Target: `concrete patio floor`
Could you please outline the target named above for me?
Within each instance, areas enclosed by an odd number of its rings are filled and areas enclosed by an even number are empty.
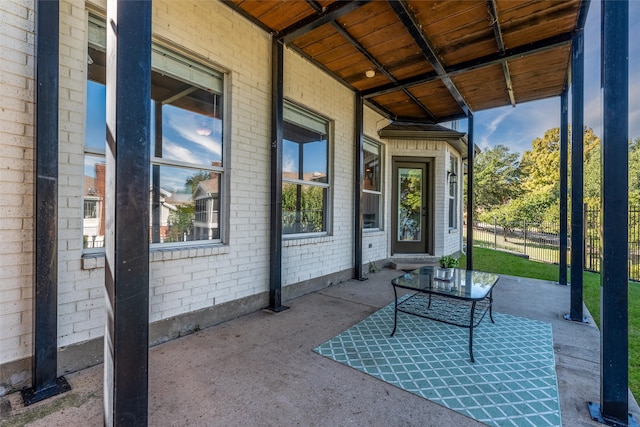
[[[389,280],[403,273],[395,270],[383,270],[369,275],[366,281],[349,281],[285,302],[290,309],[277,314],[263,310],[151,348],[149,353],[149,426],[347,426],[479,426],[484,424],[312,352],[312,349],[393,301],[393,291]],[[550,282],[502,276],[494,291],[494,311],[552,323],[563,426],[602,426],[589,418],[586,401],[599,402],[599,332],[589,316],[589,324],[565,321],[561,316],[569,310],[570,289]],[[24,408],[19,392],[0,398],[0,426],[99,426],[103,424],[102,407],[102,364],[66,376],[73,391]],[[631,396],[630,409],[636,420],[640,419],[640,409]]]

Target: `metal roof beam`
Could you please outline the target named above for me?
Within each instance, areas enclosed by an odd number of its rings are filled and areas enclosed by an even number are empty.
[[[438,75],[460,107],[465,114],[469,113],[470,109],[463,97],[453,82],[447,74],[446,70],[436,53],[430,42],[422,32],[417,21],[410,10],[408,5],[405,0],[399,1],[389,1],[389,4],[414,40],[419,47],[426,58],[431,64]]]
[[[503,38],[499,22],[498,13],[495,0],[487,0],[488,8],[492,21],[492,25],[499,53],[504,54],[505,50]],[[507,61],[503,61],[502,64],[503,71],[505,78],[505,83],[507,88],[507,92],[512,106],[515,107],[516,105],[515,97],[511,78]]]
[[[332,24],[335,30],[343,36],[371,62],[373,63],[375,67],[387,77],[392,83],[397,84],[398,80],[380,63],[378,61],[366,48],[338,23],[334,21]],[[403,88],[402,91],[415,103],[419,106],[428,117],[428,118],[434,122],[438,121],[437,117],[412,94],[411,94],[407,88]]]
[[[575,32],[568,32],[558,36],[552,37],[533,43],[505,50],[504,54],[496,53],[458,64],[448,68],[445,77],[450,77],[484,67],[497,64],[514,59],[550,50],[570,44]],[[443,77],[435,72],[429,72],[403,80],[399,80],[397,84],[388,84],[366,90],[362,92],[365,98],[369,98],[382,95],[416,85],[431,82]]]
[[[335,2],[325,8],[321,11],[301,20],[278,32],[275,36],[287,44],[299,37],[327,23],[334,21],[339,18],[368,3],[371,0],[359,0],[351,2]],[[315,9],[314,5],[310,5]]]

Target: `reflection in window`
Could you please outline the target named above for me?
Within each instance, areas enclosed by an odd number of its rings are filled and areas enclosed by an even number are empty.
[[[327,221],[329,185],[328,168],[328,123],[324,120],[292,105],[286,103],[285,110],[285,120],[283,128],[283,163],[282,212],[283,234],[326,232],[328,228]]]
[[[151,101],[151,186],[149,190],[150,210],[150,243],[170,243],[190,241],[220,240],[220,206],[222,183],[224,175],[222,121],[222,75],[188,59],[154,45],[152,49]],[[104,24],[91,17],[90,22],[88,57],[87,104],[85,154],[84,217],[83,224],[84,248],[104,247],[105,143],[106,127],[105,46],[102,36]]]
[[[364,179],[363,202],[363,228],[368,229],[377,229],[381,228],[381,201],[382,197],[381,186],[381,145],[365,139],[364,144]]]

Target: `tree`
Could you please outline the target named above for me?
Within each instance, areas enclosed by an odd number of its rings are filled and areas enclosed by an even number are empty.
[[[636,139],[631,142],[629,152],[629,205],[636,205],[640,203],[640,137],[636,137]]]
[[[487,211],[498,207],[521,195],[519,161],[519,155],[516,153],[511,153],[508,148],[502,145],[498,145],[490,149],[484,151],[477,156],[474,165],[474,196],[476,208],[482,211]]]
[[[193,193],[197,187],[200,182],[209,180],[212,177],[210,172],[200,171],[191,176],[186,179],[185,185],[186,189]]]
[[[537,138],[532,141],[532,149],[524,152],[520,163],[523,179],[522,184],[524,191],[555,191],[559,188],[560,152],[560,130],[558,127],[547,130],[542,138]],[[584,132],[583,149],[585,162],[587,162],[594,152],[599,151],[600,143],[600,138],[596,136],[591,128],[585,128]]]

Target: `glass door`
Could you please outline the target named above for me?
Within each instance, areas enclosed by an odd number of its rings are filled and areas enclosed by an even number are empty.
[[[428,240],[429,233],[428,172],[428,162],[406,162],[394,161],[393,173],[394,183],[392,227],[393,225],[393,253],[429,253]]]

